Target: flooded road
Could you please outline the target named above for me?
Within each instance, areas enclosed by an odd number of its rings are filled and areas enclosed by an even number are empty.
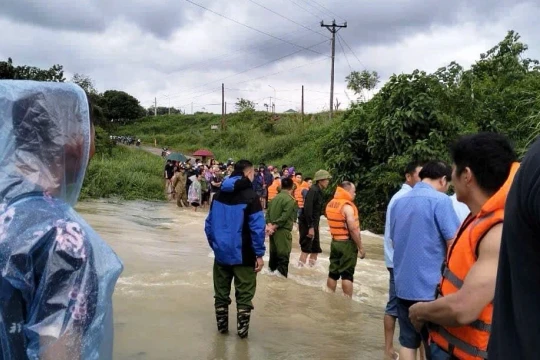
[[[293,242],[289,279],[279,278],[266,269],[259,275],[248,340],[241,340],[236,334],[236,318],[233,294],[228,335],[218,335],[214,316],[212,274],[213,254],[208,246],[203,229],[206,213],[180,209],[170,203],[100,201],[79,203],[77,210],[114,249],[124,262],[125,268],[116,288],[114,299],[115,321],[115,359],[228,359],[233,360],[258,359],[383,359],[383,312],[387,295],[388,273],[384,264],[382,238],[363,235],[363,239],[368,258],[357,263],[353,301],[342,296],[340,288],[334,295],[325,291],[330,240],[326,222],[321,227],[323,254],[315,268],[296,268],[299,252],[296,233]]]

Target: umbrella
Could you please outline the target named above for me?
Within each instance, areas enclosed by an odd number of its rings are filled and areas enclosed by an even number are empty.
[[[208,150],[204,149],[200,149],[198,150],[192,154],[193,156],[206,157],[212,157],[214,156],[212,152]]]
[[[167,158],[167,160],[171,160],[175,161],[186,162],[187,159],[186,156],[180,153],[171,153]]]

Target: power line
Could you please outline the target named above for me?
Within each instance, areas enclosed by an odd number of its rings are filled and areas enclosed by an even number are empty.
[[[247,69],[228,76],[218,79],[209,82],[193,88],[186,91],[191,91],[217,82],[222,81],[235,76],[242,74],[261,67],[265,66],[296,54],[301,52],[304,50],[300,49],[293,52],[280,57],[276,59],[271,60],[262,64],[257,65]],[[327,42],[329,40],[325,40],[321,42],[310,46],[310,48],[313,47],[320,45]],[[172,98],[182,96],[178,94],[178,95],[173,96],[169,96]]]
[[[339,15],[333,12],[327,8],[317,2],[318,1],[313,0],[309,0],[313,3],[317,5],[325,11],[335,16],[340,18],[344,21],[346,21],[346,19],[345,19]]]
[[[322,91],[313,90],[305,89],[305,91],[309,92],[313,92],[326,94],[330,94],[330,92]]]
[[[320,16],[316,14],[315,14],[309,10],[296,3],[294,0],[288,0],[299,8],[303,10],[317,18],[319,21],[320,17]]]
[[[319,58],[319,59],[291,68],[281,71],[271,74],[266,75],[259,77],[246,80],[241,82],[235,83],[235,85],[243,84],[249,82],[257,80],[271,76],[277,75],[288,71],[293,70],[309,65],[326,60],[328,59],[326,58]]]
[[[284,39],[268,33],[253,27],[221,14],[216,12],[190,0],[184,0],[205,10],[223,18],[242,26],[270,37],[281,41],[299,48],[310,51],[316,53],[320,55],[328,56],[324,54],[310,49],[294,43]]]
[[[352,73],[353,69],[351,65],[345,52],[345,50],[343,46],[342,42],[339,36],[338,37],[338,41],[339,43],[345,58]]]
[[[327,16],[327,13],[321,10],[310,3],[310,1],[306,0],[297,0],[295,1],[300,1],[303,3],[304,3],[310,7],[308,8],[314,9],[319,14],[318,16],[319,18],[323,18]]]
[[[253,0],[247,0],[249,1],[276,15],[277,15],[287,20],[312,32],[322,36],[326,38],[328,38],[326,35],[318,31],[314,30],[283,15],[271,9],[270,9],[263,5]]]
[[[367,67],[362,63],[358,57],[352,49],[341,35],[338,34],[338,37],[341,38],[341,39],[349,49],[351,52],[355,57],[360,64],[365,68]]]
[[[195,66],[208,63],[216,63],[216,60],[225,60],[229,61],[236,58],[240,56],[241,53],[248,53],[253,52],[257,50],[262,50],[269,49],[281,44],[282,43],[274,44],[269,46],[265,46],[261,47],[257,46],[256,47],[250,46],[235,50],[230,52],[224,53],[206,60],[198,61],[190,63],[182,67],[169,71],[169,73],[183,71],[187,70]],[[291,39],[300,39],[305,36],[300,36],[298,37],[291,37]],[[290,33],[289,34],[299,33],[303,33],[305,31],[301,29],[301,31]],[[268,39],[267,42],[273,41],[273,39]],[[287,34],[283,34],[288,38]],[[230,56],[236,54],[236,56]]]

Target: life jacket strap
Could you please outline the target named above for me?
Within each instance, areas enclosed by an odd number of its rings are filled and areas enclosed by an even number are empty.
[[[448,342],[448,344],[450,355],[453,355],[454,347],[474,357],[478,357],[482,359],[488,359],[488,352],[483,350],[468,343],[464,341],[453,335],[449,332],[443,327],[438,325],[430,324],[430,329],[437,332],[442,337]]]

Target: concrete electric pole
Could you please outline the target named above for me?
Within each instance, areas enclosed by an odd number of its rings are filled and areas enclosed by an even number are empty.
[[[332,118],[333,112],[333,107],[334,85],[334,78],[335,56],[335,37],[337,32],[342,28],[347,28],[347,21],[342,25],[337,25],[334,19],[332,24],[325,24],[321,20],[321,27],[327,28],[332,34],[332,53],[331,57],[332,61],[331,68],[331,82],[330,105],[330,118]]]

